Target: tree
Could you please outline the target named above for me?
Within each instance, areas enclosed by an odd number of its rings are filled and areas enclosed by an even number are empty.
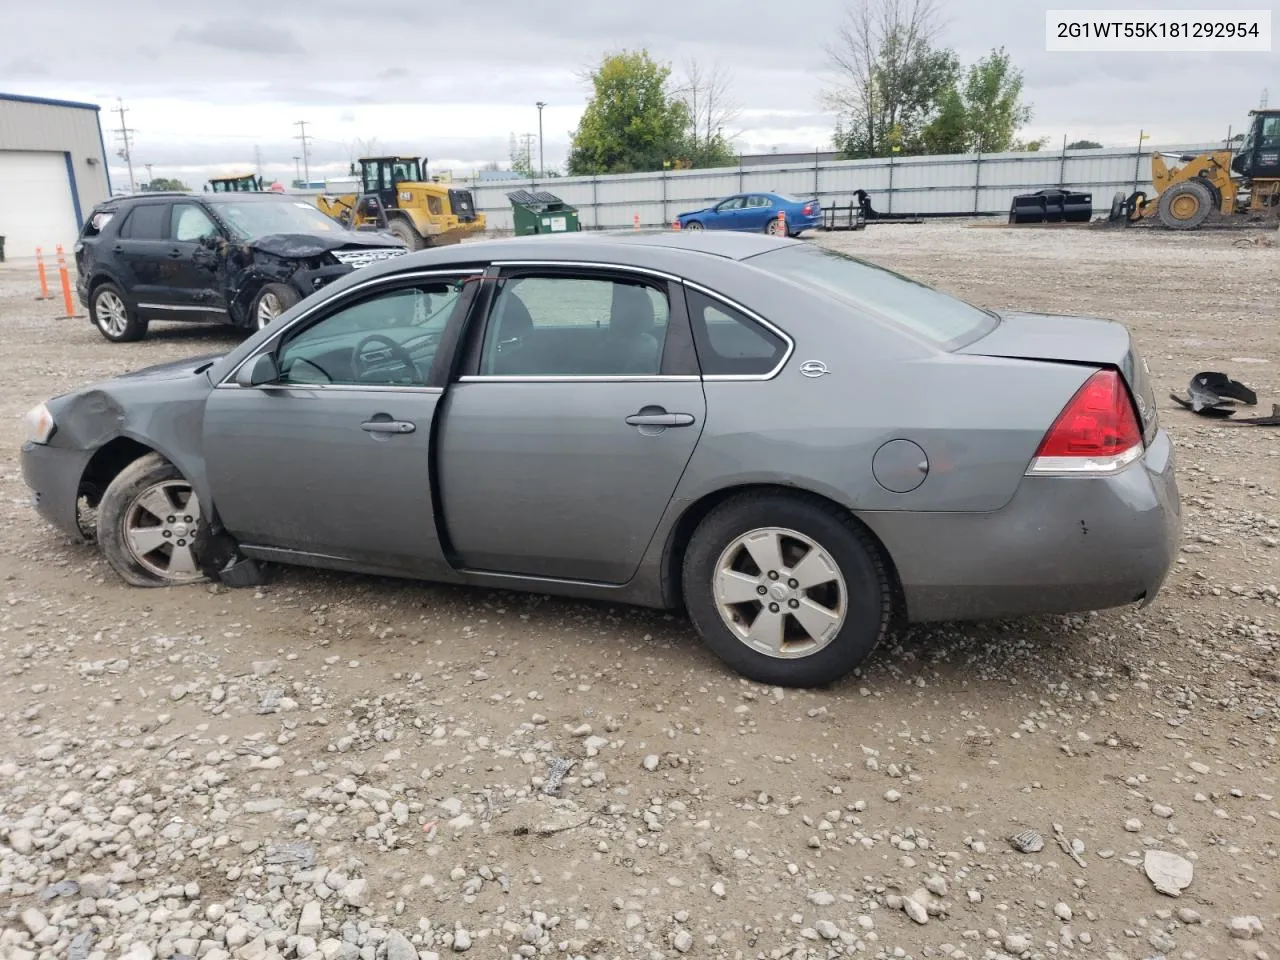
[[[687,143],[683,152],[685,158],[695,167],[710,167],[732,165],[736,156],[730,144],[733,134],[726,137],[724,127],[735,122],[741,113],[730,95],[730,79],[717,61],[707,68],[692,58],[686,63],[681,83],[676,92],[688,114]]]
[[[962,93],[970,131],[970,148],[976,151],[990,153],[1006,151],[1013,147],[1017,130],[1031,118],[1032,109],[1021,101],[1023,79],[1021,71],[1015,68],[1005,50],[1001,47],[978,61],[969,68]]]
[[[969,116],[959,92],[953,86],[942,95],[936,117],[923,129],[921,138],[926,153],[933,154],[957,154],[969,152],[970,133]]]
[[[1071,142],[1067,144],[1066,149],[1071,150],[1098,149],[1103,147],[1102,143],[1086,139]]]
[[[175,178],[153,177],[148,185],[147,189],[151,191],[171,191],[190,192],[191,188],[181,180]]]
[[[678,154],[690,120],[685,104],[669,89],[670,68],[653,61],[646,50],[608,55],[590,75],[593,94],[573,135],[568,164],[569,175],[618,173],[661,169],[664,161]]]
[[[526,138],[523,143],[518,139],[515,133],[511,131],[509,142],[510,169],[523,178],[533,178],[533,173],[530,140]]]
[[[825,48],[837,78],[835,86],[824,93],[823,101],[841,117],[836,145],[847,158],[881,156],[893,152],[919,152],[924,149],[923,130],[933,118],[943,94],[956,83],[959,66],[957,56],[950,50],[934,48],[939,29],[934,0],[858,0],[848,9],[832,43]]]

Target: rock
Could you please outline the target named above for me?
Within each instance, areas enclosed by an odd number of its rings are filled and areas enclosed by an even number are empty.
[[[389,931],[385,940],[386,960],[418,960],[418,953],[416,949],[408,939],[397,930]]]
[[[340,895],[343,901],[350,906],[359,909],[367,905],[368,897],[368,881],[361,878],[350,880],[342,889]]]
[[[660,763],[660,756],[656,754],[652,754],[644,757],[642,761],[642,765],[645,770],[651,772],[656,771]]]
[[[1032,948],[1033,942],[1032,938],[1026,934],[1014,933],[1005,934],[1003,941],[1003,946],[1006,951],[1017,956],[1028,951]]]
[[[1070,922],[1073,918],[1073,912],[1070,906],[1064,902],[1060,902],[1055,905],[1055,913],[1057,917],[1065,923]]]
[[[1193,877],[1193,866],[1190,861],[1176,854],[1157,850],[1148,850],[1144,859],[1144,871],[1157,891],[1172,897],[1180,897],[1181,891],[1191,884]]]
[[[686,930],[681,930],[673,937],[673,945],[678,952],[682,953],[686,953],[690,951],[694,944],[694,937]]]
[[[1228,927],[1231,937],[1235,939],[1250,940],[1264,932],[1260,917],[1249,915],[1233,917],[1229,922]]]
[[[323,922],[321,907],[319,901],[309,901],[303,906],[297,928],[298,936],[314,937],[322,930]]]
[[[244,812],[254,814],[270,813],[280,809],[284,806],[284,801],[278,798],[263,798],[265,799],[250,800],[244,804]]]
[[[21,921],[23,925],[33,937],[39,934],[48,926],[48,922],[44,915],[38,910],[33,908],[29,908],[21,913]]]
[[[1141,831],[1142,827],[1142,823],[1140,819],[1136,818],[1129,818],[1124,825],[1124,831],[1131,833],[1137,833]]]
[[[903,897],[902,907],[908,916],[915,922],[922,925],[927,923],[929,918],[928,913],[924,905],[912,897]]]
[[[472,938],[469,932],[464,929],[460,928],[455,931],[453,942],[453,950],[456,952],[464,952],[470,949],[472,945]]]
[[[711,886],[711,892],[717,897],[723,899],[726,895],[726,890],[725,886],[722,882],[716,881]]]
[[[890,803],[897,803],[901,798],[901,793],[894,789],[890,789],[883,795],[885,800]]]
[[[15,852],[25,856],[30,854],[34,847],[34,842],[33,837],[30,831],[23,829],[18,829],[10,832],[8,840],[8,844]]]
[[[839,938],[840,934],[840,929],[836,924],[828,920],[820,920],[814,925],[819,936],[828,941],[833,941]]]
[[[1181,908],[1177,911],[1177,915],[1180,921],[1187,925],[1199,924],[1203,922],[1200,914],[1192,908]]]
[[[456,798],[451,797],[441,802],[439,806],[446,816],[451,819],[460,815],[463,808],[462,801]]]
[[[935,874],[928,877],[924,883],[925,888],[931,893],[939,897],[946,897],[948,890],[947,883],[943,877]]]
[[[815,891],[808,894],[807,898],[809,902],[816,906],[823,907],[833,905],[836,899],[833,895],[826,891]]]
[[[1151,811],[1154,816],[1164,819],[1170,819],[1174,814],[1172,807],[1157,803],[1152,806]]]

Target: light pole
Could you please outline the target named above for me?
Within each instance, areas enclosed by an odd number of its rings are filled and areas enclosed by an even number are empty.
[[[300,163],[301,158],[298,156],[294,156],[293,158],[295,162],[295,170],[296,180],[300,183],[302,183],[302,173]]]
[[[542,113],[543,109],[547,104],[543,101],[539,101],[535,104],[538,110],[539,120],[539,154],[540,160],[539,173],[539,177],[545,176],[545,165],[543,145],[543,136]]]

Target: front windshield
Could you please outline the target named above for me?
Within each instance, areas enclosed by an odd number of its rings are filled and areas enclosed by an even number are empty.
[[[802,244],[751,257],[746,262],[788,280],[805,289],[824,294],[858,310],[927,339],[942,349],[953,349],[974,339],[997,322],[996,315],[902,275],[832,250]]]
[[[252,239],[275,234],[330,234],[346,232],[345,228],[323,213],[314,205],[305,201],[281,199],[218,203],[215,208],[220,218],[242,239]]]

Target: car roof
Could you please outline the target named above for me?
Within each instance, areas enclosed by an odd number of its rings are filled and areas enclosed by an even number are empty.
[[[786,241],[763,234],[731,232],[620,229],[616,230],[583,231],[570,234],[492,239],[468,242],[465,249],[479,258],[534,255],[552,258],[570,258],[585,246],[590,246],[592,257],[607,251],[622,253],[635,246],[656,247],[694,251],[733,260],[742,260],[778,248],[780,243],[798,243],[802,241]]]

